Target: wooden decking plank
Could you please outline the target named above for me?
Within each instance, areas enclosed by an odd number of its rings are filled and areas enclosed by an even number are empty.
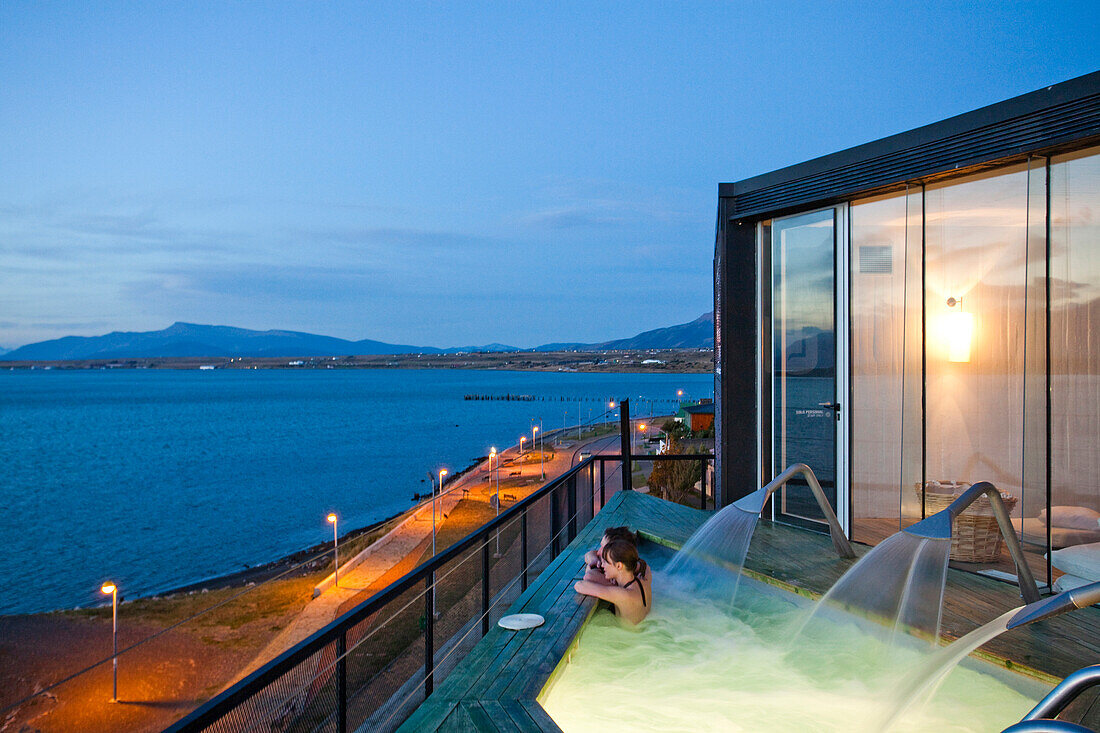
[[[521,705],[516,704],[512,701],[482,700],[481,703],[484,710],[496,721],[499,728],[518,731],[522,733],[540,733],[540,728]]]
[[[544,626],[536,629],[515,632],[501,631],[504,635],[511,634],[515,635],[496,655],[495,664],[484,665],[479,673],[471,677],[468,689],[473,690],[491,683],[496,679],[495,671],[509,664],[511,657],[532,642],[532,637],[543,633]],[[509,608],[509,613],[520,612],[541,613],[545,616],[546,597],[560,593],[559,582],[560,574],[565,571],[570,560],[567,552],[562,552],[555,560],[552,573],[550,568],[541,575],[538,589],[525,603],[519,606],[517,612]],[[488,676],[488,682],[481,679]],[[464,661],[462,666],[466,666]]]
[[[552,604],[543,610],[548,622],[538,629],[539,633],[500,669],[500,673],[486,689],[484,694],[488,698],[498,698],[508,690],[518,677],[526,677],[518,673],[529,669],[545,657],[554,638],[565,632],[573,634],[578,630],[573,622],[577,609],[586,602],[594,604],[594,600],[586,600],[576,594],[570,586],[558,588],[558,595]]]
[[[439,730],[457,705],[458,701],[438,700],[429,699],[416,708],[410,716],[398,729],[398,733],[405,731],[409,733],[427,730]]]
[[[495,719],[484,709],[480,700],[469,700],[460,703],[476,731],[487,733],[508,732],[514,730],[509,721]]]
[[[541,730],[553,733],[557,733],[561,731],[559,727],[545,710],[535,699],[524,699],[520,703],[532,718],[540,727]]]

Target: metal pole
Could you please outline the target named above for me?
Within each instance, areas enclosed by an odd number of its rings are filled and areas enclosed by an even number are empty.
[[[118,703],[117,688],[118,654],[117,633],[117,585],[112,592],[113,655],[112,663],[113,669],[113,683],[111,703]]]
[[[631,441],[633,434],[631,427],[629,407],[629,399],[623,399],[620,404],[620,436],[622,459],[622,490],[632,490],[632,451]]]
[[[542,425],[542,422],[540,418],[539,442],[540,450],[540,471],[542,481],[546,478],[544,466],[544,445]]]
[[[567,537],[569,543],[576,537],[577,529],[577,474],[573,474],[570,478],[569,483],[569,492],[567,495],[568,528]]]
[[[481,558],[482,582],[482,633],[483,637],[488,634],[489,629],[490,585],[490,575],[489,552],[488,537],[483,539]]]
[[[525,507],[521,515],[520,529],[521,539],[521,592],[527,590],[528,580],[528,535],[527,510]]]
[[[333,519],[334,539],[334,586],[339,587],[338,580],[339,582],[338,571],[339,567],[338,556],[338,538],[337,525],[338,519]]]
[[[700,505],[700,509],[705,511],[707,507],[706,491],[707,487],[707,462],[703,459],[700,463],[701,469],[700,490],[701,488]]]
[[[337,730],[341,733],[347,733],[347,663],[346,655],[347,649],[346,628],[340,635],[337,640],[338,665],[337,669],[338,705],[338,726]]]
[[[429,592],[425,592],[425,625],[424,629],[425,647],[425,698],[433,693],[434,681],[434,606],[435,585],[433,568],[427,575],[425,581]]]
[[[601,458],[599,462],[600,466],[600,509],[602,510],[606,502],[605,493],[605,461]]]

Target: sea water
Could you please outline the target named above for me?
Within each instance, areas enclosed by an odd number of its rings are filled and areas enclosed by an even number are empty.
[[[936,657],[930,650],[914,647],[884,663],[877,637],[849,624],[837,626],[831,634],[792,649],[789,634],[803,622],[807,611],[804,599],[742,577],[735,610],[680,593],[673,580],[655,573],[653,611],[641,625],[629,628],[608,611],[598,611],[583,630],[567,662],[538,699],[565,733],[616,730],[649,731],[821,731],[881,731],[900,702],[899,691],[909,673]],[[970,662],[954,668],[929,703],[908,708],[888,729],[895,731],[997,731],[1021,719],[1050,687],[986,665]]]
[[[713,396],[711,374],[686,375],[442,370],[126,370],[1,371],[0,378],[0,582],[12,590],[0,599],[0,613],[31,612],[103,602],[97,591],[103,580],[113,579],[128,598],[154,593],[259,564],[332,538],[325,514],[338,512],[341,532],[373,523],[410,507],[412,494],[429,492],[428,474],[446,466],[453,474],[490,450],[515,444],[540,417],[547,431],[603,414],[607,399],[631,398],[633,415],[645,415],[651,407],[658,415],[674,412],[677,389],[694,398]],[[465,394],[527,394],[546,398],[545,402],[464,401]]]

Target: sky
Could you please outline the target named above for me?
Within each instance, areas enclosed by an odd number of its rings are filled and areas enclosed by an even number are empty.
[[[176,321],[307,332],[440,347],[501,342],[525,348],[550,341],[601,341],[690,320],[712,309],[712,266],[717,186],[916,127],[1100,69],[1100,14],[1091,2],[666,2],[404,2],[0,3],[0,348],[64,336],[161,329]]]

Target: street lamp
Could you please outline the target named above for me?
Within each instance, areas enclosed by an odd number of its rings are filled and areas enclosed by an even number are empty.
[[[334,586],[339,588],[338,581],[339,580],[338,573],[339,566],[338,559],[338,543],[337,520],[337,515],[334,513],[329,513],[326,518],[328,522],[332,524],[334,536]]]
[[[523,443],[525,442],[526,438],[525,436],[520,436],[519,441],[519,452],[521,456],[523,452]]]
[[[639,424],[639,430],[642,434],[642,441],[643,439],[642,448],[643,452],[646,448],[645,441],[646,435],[646,431],[647,426],[644,422]]]
[[[114,703],[118,703],[117,694],[117,672],[118,668],[117,657],[118,653],[117,634],[117,603],[118,599],[117,590],[117,585],[109,581],[103,584],[100,589],[103,594],[112,596],[112,626],[113,648],[112,664],[113,668],[113,681],[112,696],[109,702]]]
[[[499,475],[499,462],[498,460],[497,471],[497,481],[495,495],[496,516],[499,517],[500,513]],[[490,488],[492,488],[492,464],[493,460],[497,455],[496,447],[491,447],[489,458],[490,473],[489,476]],[[499,535],[499,527],[495,534],[495,557],[500,558]]]
[[[540,465],[540,473],[543,480],[545,479],[544,461],[543,440],[541,435],[539,435]],[[540,425],[532,426],[532,446],[534,446],[534,439],[536,434],[539,434],[540,430]]]
[[[433,523],[432,532],[432,544],[433,558],[436,554],[436,496],[442,492],[443,482],[444,476],[448,473],[447,469],[440,469],[438,473],[439,477],[439,481],[437,491],[433,492],[432,509],[432,519]]]

